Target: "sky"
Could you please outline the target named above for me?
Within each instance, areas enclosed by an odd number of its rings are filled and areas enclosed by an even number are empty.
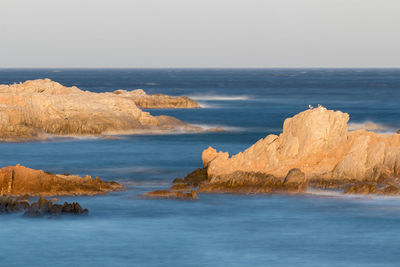
[[[400,0],[0,0],[0,68],[207,68],[266,68],[331,67],[335,68],[368,67],[386,68],[400,67]]]

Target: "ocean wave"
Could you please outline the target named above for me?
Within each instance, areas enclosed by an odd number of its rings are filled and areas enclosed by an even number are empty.
[[[252,99],[252,97],[247,95],[213,95],[209,94],[211,95],[191,95],[187,96],[195,100],[212,101],[239,101]]]
[[[199,104],[201,108],[205,108],[210,109],[215,108],[219,108],[222,106],[214,104],[206,103],[199,101],[198,100],[198,104]]]
[[[352,122],[348,124],[348,127],[350,131],[353,131],[363,129],[368,131],[372,131],[378,133],[394,133],[399,129],[397,128],[392,126],[384,125],[386,124],[377,123],[370,121],[367,121],[363,122],[359,122],[355,123]]]
[[[396,196],[371,194],[366,195],[356,194],[346,194],[342,192],[344,191],[334,190],[330,190],[314,188],[308,188],[306,192],[307,194],[318,197],[331,197],[345,199],[354,200],[369,201],[373,201],[377,203],[385,204],[393,204],[393,201],[399,202],[400,200],[400,196]]]
[[[332,190],[325,190],[314,188],[308,188],[306,192],[307,194],[319,196],[326,196],[337,197],[341,197],[346,196],[343,192]]]
[[[203,124],[193,124],[191,125],[199,127],[205,130],[208,130],[218,128],[223,128],[223,130],[231,132],[241,131],[245,131],[246,129],[241,127],[231,126],[221,125]]]

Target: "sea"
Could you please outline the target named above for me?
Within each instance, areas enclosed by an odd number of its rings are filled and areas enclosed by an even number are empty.
[[[196,201],[142,199],[141,194],[149,191],[170,188],[173,178],[182,178],[191,171],[202,166],[201,152],[210,146],[234,155],[269,134],[281,134],[284,120],[312,106],[322,105],[329,109],[340,110],[350,114],[350,127],[361,128],[371,124],[376,132],[393,133],[400,129],[400,69],[0,69],[0,84],[10,84],[31,79],[49,78],[66,86],[76,86],[83,90],[105,92],[120,89],[132,90],[140,88],[151,94],[186,95],[201,103],[201,109],[160,109],[146,110],[155,115],[166,114],[205,128],[222,127],[227,131],[190,134],[127,135],[113,141],[95,138],[56,139],[40,142],[0,143],[0,166],[21,165],[50,172],[97,176],[105,180],[115,180],[126,186],[126,191],[91,197],[60,197],[60,203],[76,201],[89,210],[89,216],[63,216],[56,218],[27,218],[19,214],[0,214],[0,266],[217,266],[400,266],[400,197],[346,196],[338,192],[309,191],[306,195],[262,195],[200,194]]]

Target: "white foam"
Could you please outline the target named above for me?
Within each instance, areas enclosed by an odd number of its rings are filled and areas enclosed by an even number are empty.
[[[347,196],[342,192],[337,191],[333,190],[325,190],[313,188],[308,188],[306,192],[308,194],[320,196],[325,196],[340,197]]]
[[[366,121],[362,122],[352,122],[348,124],[348,127],[350,131],[353,131],[363,129],[368,131],[372,131],[378,133],[394,133],[399,129],[394,127],[379,123],[378,123],[371,121]]]
[[[356,194],[346,194],[342,192],[344,191],[332,190],[321,189],[313,188],[308,188],[306,192],[307,194],[315,196],[339,198],[353,200],[359,200],[364,202],[367,201],[373,201],[378,204],[391,204],[395,203],[393,201],[397,202],[396,203],[400,201],[400,196],[390,196],[371,194],[366,195]]]
[[[191,95],[187,96],[195,100],[212,101],[238,101],[247,100],[251,99],[251,97],[247,95],[215,95],[209,94],[211,95]]]
[[[220,108],[220,105],[211,104],[198,101],[198,105],[199,104],[201,108],[209,108],[207,109],[214,108]]]
[[[205,130],[208,130],[216,128],[223,128],[223,130],[228,131],[245,131],[245,129],[240,127],[231,126],[221,125],[203,124],[193,124],[191,125],[199,127]]]

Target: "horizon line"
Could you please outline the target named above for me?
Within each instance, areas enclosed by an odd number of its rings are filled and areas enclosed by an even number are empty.
[[[312,69],[316,70],[321,69],[400,69],[400,65],[399,67],[0,67],[0,70],[16,69],[20,69],[32,70],[36,69],[40,70],[51,69],[76,69],[74,70],[80,69],[84,70],[84,69],[107,70],[120,70],[129,69],[158,70],[168,69],[185,70],[199,70],[204,69],[227,70],[232,70],[239,69],[243,70],[247,69],[249,70],[253,70],[260,69],[258,70],[286,69]]]

